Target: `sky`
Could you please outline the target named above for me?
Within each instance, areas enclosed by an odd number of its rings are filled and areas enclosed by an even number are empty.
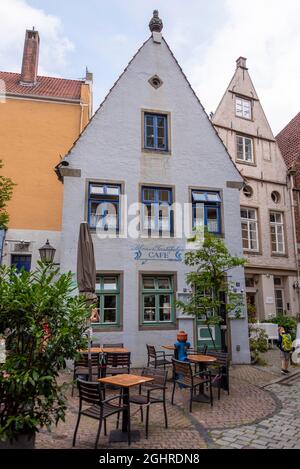
[[[148,27],[154,9],[158,9],[164,24],[163,34],[206,110],[208,114],[215,111],[235,71],[235,61],[240,56],[247,57],[249,71],[273,131],[276,135],[300,110],[300,63],[299,58],[300,30],[299,26],[300,8],[299,0],[101,0],[0,0],[0,70],[19,72],[21,67],[25,30],[34,27],[39,31],[41,39],[39,74],[77,79],[84,77],[86,65],[94,74],[94,109],[98,106],[137,50],[150,34]]]

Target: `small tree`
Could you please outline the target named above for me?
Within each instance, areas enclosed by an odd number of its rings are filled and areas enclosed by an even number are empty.
[[[16,441],[21,434],[33,435],[43,426],[49,427],[64,419],[66,408],[65,386],[57,381],[59,372],[66,368],[66,360],[76,358],[79,350],[87,347],[87,341],[83,336],[90,313],[83,298],[72,295],[75,290],[71,273],[58,276],[59,272],[50,265],[39,264],[37,271],[29,273],[23,270],[19,274],[14,268],[0,267],[0,332],[6,339],[7,358],[0,368],[0,439]]]
[[[220,325],[223,321],[222,314],[230,314],[239,319],[244,309],[244,298],[242,293],[238,293],[228,278],[228,274],[233,268],[245,266],[246,260],[231,255],[223,240],[212,235],[206,232],[204,238],[203,244],[198,249],[192,250],[185,255],[185,263],[188,267],[196,269],[187,274],[187,283],[191,288],[191,294],[187,303],[178,301],[177,306],[186,314],[194,315],[199,318],[203,318],[204,324],[207,325],[211,339],[215,348],[215,344],[211,332],[211,325]],[[197,233],[192,241],[196,242],[200,240]]]
[[[14,184],[10,178],[7,178],[2,175],[0,175],[0,230],[5,229],[7,229],[8,222],[9,220],[9,216],[7,212],[6,207],[7,202],[11,199],[13,191]],[[3,166],[2,162],[0,159],[0,170]]]

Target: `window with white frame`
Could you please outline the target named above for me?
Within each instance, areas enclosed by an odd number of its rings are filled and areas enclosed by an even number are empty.
[[[235,104],[235,106],[236,116],[251,120],[252,118],[252,105],[251,100],[245,99],[240,97],[236,97]]]
[[[105,231],[114,231],[119,232],[120,224],[120,204],[121,186],[112,184],[90,183],[89,185],[88,218],[90,228],[96,228]]]
[[[247,251],[252,251],[256,252],[259,250],[258,231],[258,223],[257,210],[255,209],[242,208],[241,211],[242,236],[243,245],[243,249]]]
[[[270,212],[270,217],[271,237],[272,253],[275,254],[284,254],[285,252],[284,233],[284,227],[283,214],[279,212]]]
[[[239,135],[237,135],[236,138],[237,156],[237,160],[248,163],[253,163],[254,161],[253,148],[253,141],[251,138]]]

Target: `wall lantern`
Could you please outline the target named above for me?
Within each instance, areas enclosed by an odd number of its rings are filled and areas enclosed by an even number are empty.
[[[295,281],[297,282],[294,282],[293,287],[295,290],[300,290],[300,282],[299,281]]]
[[[55,255],[56,249],[50,245],[49,240],[47,240],[46,244],[41,248],[39,250],[41,259],[43,263],[49,264],[53,263],[53,262]]]

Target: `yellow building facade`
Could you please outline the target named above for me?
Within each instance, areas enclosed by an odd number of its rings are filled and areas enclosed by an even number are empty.
[[[11,178],[15,184],[12,200],[7,204],[10,218],[9,226],[4,239],[2,253],[2,264],[14,264],[20,267],[23,263],[26,268],[34,268],[39,257],[39,250],[47,239],[56,250],[55,262],[59,264],[59,252],[62,210],[63,188],[53,169],[60,163],[60,155],[64,156],[92,117],[92,76],[89,72],[84,80],[71,80],[49,77],[41,77],[37,75],[39,44],[39,35],[37,31],[27,31],[26,34],[21,75],[17,73],[0,72],[2,95],[0,102],[0,159],[4,164],[2,171],[4,175]]]

